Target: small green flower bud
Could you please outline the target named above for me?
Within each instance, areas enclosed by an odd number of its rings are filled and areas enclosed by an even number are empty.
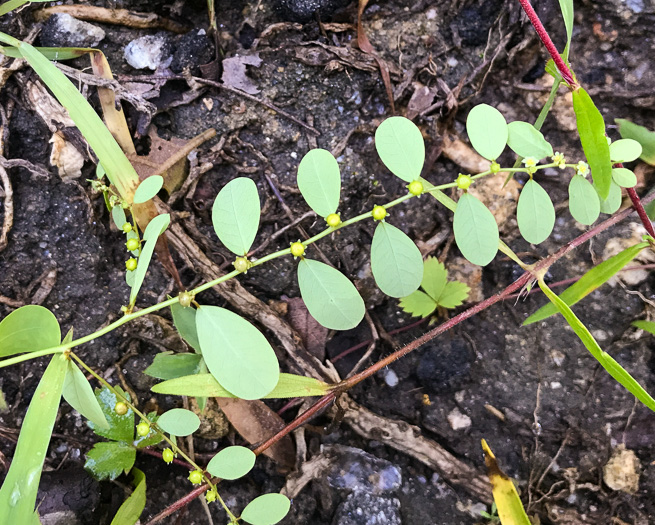
[[[138,249],[140,244],[138,240],[139,239],[133,238],[129,238],[126,243],[126,247],[128,251],[134,251]]]
[[[191,470],[188,478],[191,483],[195,485],[195,484],[199,484],[201,483],[203,478],[202,473],[200,470],[193,470],[192,472]]]
[[[243,256],[245,257],[237,257],[234,262],[233,264],[235,269],[240,272],[245,272],[250,268],[251,264],[248,260],[247,257]]]
[[[162,459],[168,464],[172,463],[174,459],[174,455],[175,456],[173,452],[170,448],[167,448],[163,450],[162,455]]]
[[[336,213],[332,213],[334,214],[331,214],[326,217],[326,221],[327,225],[333,228],[334,228],[338,227],[341,223],[341,219],[339,215]]]
[[[423,185],[420,181],[416,180],[410,183],[407,187],[409,193],[415,196],[420,196],[423,192]]]
[[[217,494],[214,488],[211,490],[207,491],[205,495],[205,498],[208,504],[209,503],[214,502],[217,498]]]
[[[148,435],[150,431],[150,427],[148,423],[144,421],[142,421],[137,425],[136,430],[138,435],[142,437],[144,437]]]
[[[137,267],[137,261],[135,258],[131,258],[127,260],[125,264],[128,271],[134,271]]]
[[[117,402],[115,405],[114,410],[117,415],[122,416],[126,414],[128,410],[128,409],[127,405],[123,402]]]
[[[460,173],[457,178],[456,181],[457,186],[459,189],[466,190],[471,186],[472,180],[470,175],[462,174]]]
[[[188,307],[190,306],[193,299],[193,295],[187,291],[186,291],[179,293],[178,298],[179,304],[184,307]]]
[[[500,172],[501,166],[496,161],[492,161],[490,168],[491,173],[495,174]]]
[[[290,250],[292,255],[297,258],[303,256],[305,252],[305,247],[302,243],[298,241],[291,244]]]
[[[373,218],[377,221],[381,221],[387,216],[387,212],[385,208],[382,206],[377,205],[373,209],[371,213]]]
[[[128,232],[132,231],[132,226],[129,222],[125,222],[122,227],[122,231],[125,233],[130,233]]]

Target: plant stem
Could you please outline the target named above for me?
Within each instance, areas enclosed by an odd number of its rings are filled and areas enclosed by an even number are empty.
[[[639,197],[634,188],[627,188],[627,192],[632,202],[634,208],[637,212],[646,230],[651,237],[655,237],[655,231],[652,222],[648,216]]]
[[[563,78],[573,90],[578,86],[574,79],[570,70],[558,52],[548,33],[536,13],[529,0],[519,0],[520,3],[537,33],[550,55]]]

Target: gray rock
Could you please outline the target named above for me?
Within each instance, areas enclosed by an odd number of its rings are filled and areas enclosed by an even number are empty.
[[[105,31],[98,27],[90,23],[78,20],[70,15],[58,13],[51,16],[46,22],[40,34],[40,41],[43,46],[50,47],[96,47],[105,37]]]
[[[338,456],[327,474],[327,479],[330,486],[334,488],[357,492],[379,495],[395,491],[400,487],[402,480],[400,469],[387,460],[378,458],[357,448],[334,445],[325,451],[329,455],[334,454]]]
[[[399,500],[395,498],[378,496],[361,492],[353,492],[346,499],[337,509],[333,521],[333,525],[402,525]]]
[[[130,42],[124,49],[124,58],[129,65],[136,69],[143,69],[147,68],[155,71],[165,59],[170,59],[171,44],[168,35],[164,33],[158,33],[154,35],[147,35],[136,39]]]

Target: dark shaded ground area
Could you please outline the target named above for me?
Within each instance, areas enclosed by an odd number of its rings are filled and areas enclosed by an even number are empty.
[[[655,416],[611,380],[558,318],[520,329],[521,322],[545,300],[536,294],[527,299],[496,305],[354,389],[352,398],[378,414],[407,422],[483,473],[480,439],[485,438],[542,523],[654,523]],[[209,257],[221,263],[232,259],[213,234],[210,216],[214,195],[235,176],[250,176],[257,184],[265,211],[256,246],[290,222],[265,176],[269,177],[296,218],[308,210],[295,188],[297,163],[315,145],[335,151],[342,171],[342,216],[350,217],[403,194],[404,186],[383,167],[375,152],[372,133],[391,112],[375,61],[354,49],[355,32],[350,26],[356,19],[356,5],[327,1],[337,13],[323,12],[324,31],[307,12],[288,13],[296,2],[281,0],[278,9],[263,1],[216,2],[223,57],[258,57],[262,64],[245,66],[256,97],[269,101],[321,131],[317,139],[293,122],[259,104],[229,92],[206,88],[188,103],[176,104],[190,91],[185,81],[169,81],[153,101],[161,111],[151,120],[160,136],[188,139],[213,126],[219,136],[199,150],[198,161],[213,164],[175,207],[178,219]],[[373,46],[391,66],[397,113],[405,114],[409,105],[425,136],[428,159],[424,176],[434,183],[447,182],[466,169],[453,161],[442,141],[446,132],[464,138],[464,118],[472,106],[483,101],[499,108],[509,120],[534,121],[550,85],[543,69],[546,57],[531,27],[521,19],[517,2],[496,0],[438,2],[387,0],[369,4],[363,22]],[[47,143],[52,134],[25,102],[19,85],[11,78],[0,95],[2,107],[13,104],[5,154],[51,170],[47,178],[20,168],[9,170],[14,193],[14,224],[7,247],[0,253],[0,297],[30,304],[48,272],[56,269],[53,287],[41,303],[54,312],[64,329],[83,335],[118,317],[129,293],[124,278],[124,238],[112,228],[102,199],[92,193],[86,179],[94,176],[88,162],[81,178],[63,181],[50,166]],[[311,482],[294,500],[287,524],[467,524],[488,522],[478,514],[486,507],[443,475],[379,441],[365,439],[325,417],[305,435],[309,458],[326,449],[338,460],[325,475]],[[655,127],[652,67],[655,6],[640,0],[587,1],[578,4],[571,57],[574,69],[611,125],[616,117]],[[81,523],[108,523],[125,496],[120,485],[95,482],[81,471],[84,455],[97,440],[79,415],[63,403],[42,480],[44,513],[69,509]],[[632,272],[624,284],[605,285],[574,309],[600,343],[650,391],[654,391],[652,340],[629,326],[651,307],[653,276]],[[107,33],[99,45],[120,81],[158,71],[132,69],[124,60],[123,48],[138,36],[163,34],[172,72],[200,74],[198,66],[213,59],[203,2],[144,2],[133,0],[117,6],[174,18],[191,28],[185,36],[95,23]],[[150,394],[154,381],[141,373],[162,348],[162,330],[148,317],[80,348],[81,357],[113,383],[118,382],[117,366],[142,402],[163,410],[179,405],[179,398]],[[323,254],[358,284],[375,321],[388,332],[413,321],[374,287],[367,256],[374,225],[361,223],[319,243]],[[47,361],[38,360],[0,371],[0,388],[10,408],[0,414],[0,476],[8,469],[20,424]],[[136,465],[147,474],[148,500],[142,523],[190,490],[186,470],[140,454]],[[640,227],[633,216],[551,268],[551,282],[578,276],[611,253],[612,246],[640,237]],[[421,242],[451,227],[451,215],[427,197],[395,210],[388,220]],[[241,282],[264,302],[298,296],[294,261],[286,257],[248,273]],[[501,290],[521,274],[515,265],[499,256],[480,274],[461,260],[454,244],[444,261],[451,272],[470,275],[468,282],[481,299]],[[248,477],[219,487],[224,500],[236,513],[257,494],[281,490],[286,478],[264,457]],[[537,260],[584,231],[561,206],[552,237],[537,248],[518,238],[513,217],[502,225],[503,239],[526,260]],[[637,493],[613,490],[603,483],[603,467],[620,444],[635,452],[642,469]],[[556,149],[575,159],[581,155],[569,98],[562,96],[542,130]],[[152,304],[174,288],[161,266],[154,264],[137,304]],[[334,335],[326,346],[329,359],[370,337],[365,322],[357,330]],[[534,2],[560,49],[565,33],[555,2]],[[568,176],[554,170],[542,179],[556,206],[566,201]],[[32,25],[29,9],[2,22],[3,31],[24,38]],[[195,453],[208,454],[241,439],[232,431],[220,439],[195,439]],[[163,523],[207,524],[202,506],[194,501],[183,514]],[[297,231],[292,230],[274,240],[259,256],[297,241]],[[363,354],[363,349],[335,362],[344,377]],[[199,280],[181,258],[176,259],[184,283],[192,288]],[[426,324],[395,336],[397,344],[407,343],[425,331]],[[142,127],[144,117],[125,104],[131,129]],[[68,45],[56,32],[46,32],[37,43]],[[393,350],[388,341],[379,343],[369,363]],[[414,93],[426,87],[430,100],[417,110]],[[202,303],[225,305],[221,296],[207,291]],[[12,312],[12,301],[0,300],[0,317]],[[212,506],[215,523],[226,522],[221,508]],[[304,221],[310,236],[323,226]],[[649,185],[648,170],[642,170],[642,184]],[[209,149],[224,139],[220,153]],[[4,200],[0,198],[0,219],[5,215]],[[445,254],[443,241],[433,255]],[[72,64],[85,69],[86,58]],[[499,205],[511,212],[511,201]]]

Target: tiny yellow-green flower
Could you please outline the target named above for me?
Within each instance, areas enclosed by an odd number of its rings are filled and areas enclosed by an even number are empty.
[[[387,210],[382,206],[377,205],[373,209],[371,213],[374,220],[378,221],[382,221],[387,215]]]
[[[291,252],[292,255],[297,258],[303,256],[303,255],[305,251],[305,247],[302,243],[298,241],[291,244],[290,248]]]

